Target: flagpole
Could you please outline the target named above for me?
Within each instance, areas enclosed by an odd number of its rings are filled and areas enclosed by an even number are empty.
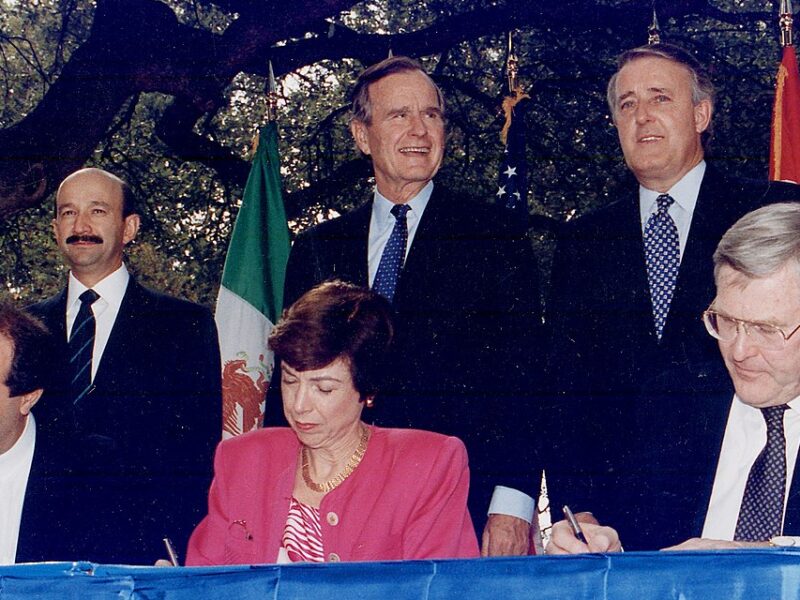
[[[660,29],[658,21],[654,1],[653,8],[653,15],[652,22],[648,29],[648,45],[658,44],[661,42],[660,35]]]
[[[519,72],[519,59],[515,52],[513,41],[513,31],[508,31],[507,36],[507,55],[505,68],[508,88],[508,96],[503,92],[502,108],[505,118],[505,122],[500,133],[500,137],[504,148],[498,171],[498,180],[497,191],[495,195],[497,204],[506,208],[512,216],[527,227],[529,221],[527,172],[528,172],[526,151],[527,143],[527,135],[525,124],[526,101],[530,99],[529,95],[523,92],[518,80]],[[535,554],[543,554],[544,551],[539,523],[539,511],[535,511],[529,539],[529,547],[533,549]]]
[[[770,180],[778,180],[800,182],[800,75],[798,71],[797,60],[793,43],[793,8],[791,0],[781,0],[779,8],[780,41],[782,48],[782,57],[776,79],[776,87],[771,130],[769,176]]]
[[[277,120],[277,112],[278,98],[276,81],[274,75],[273,66],[271,60],[268,63],[268,69],[269,73],[268,77],[267,94],[268,121],[273,122]]]
[[[791,0],[781,0],[779,9],[780,13],[779,21],[780,27],[780,38],[782,48],[793,45],[793,8]]]
[[[508,54],[506,68],[508,83],[508,89],[510,94],[513,94],[517,88],[517,80],[519,67],[518,66],[518,59],[513,50],[513,35],[512,31],[508,31]]]

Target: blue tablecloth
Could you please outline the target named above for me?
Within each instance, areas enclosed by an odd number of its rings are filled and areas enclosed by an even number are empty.
[[[534,557],[493,559],[286,565],[198,568],[165,568],[98,565],[91,563],[47,563],[0,567],[0,600],[40,598],[199,600],[205,598],[222,598],[234,600],[291,599],[425,600],[475,598],[507,600],[514,598],[553,599],[648,598],[703,599],[800,599],[800,549],[779,549],[710,552],[636,553],[566,557]]]

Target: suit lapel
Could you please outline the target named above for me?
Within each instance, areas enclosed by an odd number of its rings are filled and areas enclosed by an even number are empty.
[[[691,224],[688,239],[681,264],[671,307],[664,333],[663,343],[671,348],[675,360],[683,361],[697,377],[713,377],[727,375],[713,339],[707,335],[701,321],[701,315],[714,298],[713,254],[719,241],[729,226],[747,210],[743,202],[751,200],[751,194],[735,181],[727,180],[709,164],[703,178]]]
[[[447,230],[446,220],[447,216],[447,200],[434,189],[420,221],[398,281],[394,301],[396,307],[408,306],[412,303],[419,301],[419,290],[432,290],[438,287],[426,281],[427,273],[434,272],[442,273],[437,266],[440,262],[442,232]]]
[[[368,255],[369,229],[371,220],[373,201],[370,200],[351,212],[341,217],[342,221],[338,230],[332,235],[336,237],[332,240],[327,239],[312,251],[314,256],[323,257],[331,250],[331,246],[326,242],[334,241],[333,250],[338,254],[334,256],[328,256],[326,260],[330,261],[331,268],[322,264],[316,265],[320,270],[316,277],[319,282],[334,277],[367,287],[369,283],[368,272]],[[318,241],[315,237],[311,244],[317,245]]]
[[[353,269],[352,276],[352,280],[366,287],[369,285],[368,268],[368,250],[369,230],[372,212],[373,201],[369,201],[353,212],[353,225],[355,232],[355,236],[352,245],[353,255],[345,258],[345,263],[352,265]]]
[[[66,344],[67,340],[66,327],[66,312],[67,288],[60,290],[62,291],[34,308],[34,312],[39,315],[51,333],[60,342]]]
[[[618,237],[611,240],[609,255],[620,262],[612,266],[609,272],[615,274],[615,280],[606,282],[609,287],[622,289],[627,284],[629,298],[621,298],[618,304],[619,308],[629,313],[631,330],[637,332],[636,336],[643,341],[650,338],[655,343],[654,325],[648,279],[637,192],[617,204],[616,214],[611,215],[612,219],[618,223]],[[616,276],[622,274],[625,284],[621,285]],[[631,302],[627,307],[623,304],[627,302]]]
[[[792,481],[786,507],[783,532],[787,535],[796,535],[800,534],[800,460],[796,460]]]
[[[73,492],[77,477],[73,470],[75,455],[75,441],[69,437],[62,437],[61,427],[40,418],[36,423],[36,438],[31,466],[25,491],[16,558],[17,562],[36,562],[44,560],[61,560],[75,558],[70,546],[75,540],[75,532],[72,528],[73,522],[77,528],[84,528],[74,519]]]
[[[30,311],[41,319],[51,333],[54,346],[53,350],[55,363],[50,372],[52,379],[49,386],[45,391],[43,399],[37,407],[37,414],[48,415],[61,408],[66,397],[64,395],[69,385],[69,372],[68,363],[69,357],[66,328],[66,314],[67,288],[65,287],[60,293],[46,300],[31,307]]]
[[[727,227],[728,219],[724,204],[718,197],[722,193],[720,189],[720,179],[714,170],[708,167],[701,186],[692,219],[687,243],[681,263],[665,335],[669,333],[672,337],[685,335],[687,325],[690,321],[699,328],[700,315],[713,299],[713,271],[712,256],[718,242]]]
[[[17,562],[24,562],[41,560],[41,554],[37,553],[47,534],[45,533],[50,527],[52,523],[43,510],[53,499],[47,497],[44,473],[45,465],[42,454],[41,444],[38,440],[34,448],[34,453],[26,488],[21,518],[16,558]]]
[[[705,399],[696,394],[695,399],[703,402],[703,409],[692,411],[692,407],[687,408],[684,414],[692,415],[690,425],[699,429],[699,438],[700,442],[692,459],[697,461],[703,467],[697,469],[704,479],[698,482],[696,498],[697,503],[692,514],[696,515],[692,535],[701,536],[708,510],[730,410],[734,395],[732,384],[728,381],[720,385],[716,390],[705,395]]]
[[[110,383],[111,374],[121,372],[116,364],[119,361],[128,361],[124,353],[131,348],[124,342],[132,330],[136,311],[142,309],[142,289],[131,275],[128,283],[120,308],[114,323],[94,378],[93,387],[102,389]]]

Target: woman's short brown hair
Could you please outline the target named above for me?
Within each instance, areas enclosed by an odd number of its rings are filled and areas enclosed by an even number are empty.
[[[341,357],[348,363],[355,388],[363,399],[377,393],[382,386],[388,367],[388,352],[393,333],[390,305],[386,299],[368,289],[339,281],[330,281],[321,284],[307,292],[285,311],[269,337],[269,346],[279,360],[300,371],[319,369]]]

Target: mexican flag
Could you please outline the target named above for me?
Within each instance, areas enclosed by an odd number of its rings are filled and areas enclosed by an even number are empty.
[[[257,428],[262,422],[265,397],[273,367],[273,356],[267,349],[267,338],[282,309],[283,286],[290,245],[288,228],[281,192],[277,128],[273,121],[261,129],[253,162],[227,253],[215,314],[219,335],[222,360],[223,414],[223,437],[227,438]]]

